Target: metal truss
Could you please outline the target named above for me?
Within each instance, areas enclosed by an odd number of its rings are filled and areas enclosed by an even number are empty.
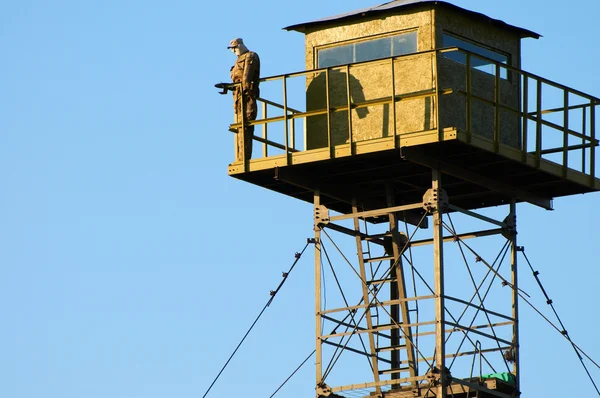
[[[395,202],[399,196],[392,183],[386,185],[386,208],[363,211],[357,199],[352,202],[352,212],[347,214],[332,213],[320,203],[319,190],[314,194],[316,331],[316,397],[511,397],[519,392],[518,298],[519,290],[517,280],[516,204],[508,205],[508,215],[501,220],[454,206],[441,185],[441,172],[433,169],[431,189],[423,193],[423,202],[399,205]],[[420,220],[409,225],[402,213],[422,214]],[[506,383],[489,375],[502,373],[512,376],[512,383]]]

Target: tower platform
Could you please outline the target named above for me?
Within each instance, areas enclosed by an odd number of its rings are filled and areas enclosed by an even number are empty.
[[[364,211],[384,207],[385,189],[387,183],[393,184],[397,205],[419,202],[431,183],[431,167],[440,167],[444,175],[444,186],[454,205],[467,209],[474,209],[510,203],[512,197],[522,202],[528,202],[547,209],[552,209],[552,198],[600,190],[600,180],[589,173],[584,173],[505,145],[495,145],[491,140],[452,129],[446,129],[440,134],[436,131],[410,133],[399,136],[358,142],[335,147],[335,158],[331,158],[329,148],[310,150],[252,160],[245,166],[240,162],[231,164],[228,171],[231,176],[292,197],[312,203],[314,190],[320,190],[322,203],[332,210],[344,213],[351,212],[351,198],[359,198]]]
[[[350,210],[353,197],[364,210],[383,207],[385,185],[392,183],[396,204],[415,203],[431,185],[430,170],[439,167],[444,175],[444,186],[454,205],[467,209],[481,208],[509,203],[512,198],[551,210],[553,198],[600,190],[596,112],[600,102],[598,98],[499,62],[488,60],[495,68],[495,74],[479,71],[454,61],[448,54],[461,53],[469,66],[480,56],[459,48],[445,48],[378,60],[305,71],[261,79],[264,93],[273,93],[272,87],[283,87],[282,101],[258,98],[262,108],[258,119],[249,123],[255,127],[253,158],[248,161],[235,161],[227,168],[231,176],[292,197],[312,203],[314,191],[319,189],[324,206],[344,214]],[[306,104],[295,105],[287,86],[306,87]],[[429,77],[422,77],[418,69],[429,64]],[[232,124],[229,131],[236,132],[242,128],[242,124]],[[303,141],[298,143],[298,130],[303,132]]]

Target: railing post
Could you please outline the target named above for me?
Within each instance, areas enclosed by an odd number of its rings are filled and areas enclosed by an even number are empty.
[[[466,120],[467,138],[467,142],[471,142],[472,132],[472,82],[471,59],[471,54],[466,52],[466,103]]]
[[[283,103],[284,125],[285,146],[286,164],[289,165],[290,163],[289,143],[288,130],[288,121],[287,98],[287,92],[286,79],[286,75],[284,75],[282,80],[283,84]]]
[[[332,143],[331,120],[330,94],[330,79],[329,68],[325,69],[326,83],[326,96],[327,118],[327,136],[329,153],[329,157],[332,158],[334,157],[334,152]]]
[[[395,58],[390,58],[391,74],[391,88],[392,94],[391,98],[392,100],[391,104],[392,108],[392,120],[393,118],[392,124],[394,140],[394,147],[396,148],[400,147],[400,143],[397,140],[396,112],[395,86],[395,73],[394,62]]]
[[[346,67],[346,76],[347,94],[348,116],[348,130],[350,150],[350,155],[354,155],[353,146],[352,120],[351,98],[350,77],[350,67],[349,63]]]
[[[495,106],[494,119],[494,150],[496,153],[499,151],[500,135],[500,83],[500,64],[496,62],[495,67],[495,98],[494,102]]]
[[[268,127],[268,123],[263,123],[262,128],[262,135],[265,142],[263,142],[263,157],[268,157],[268,146],[266,142],[268,138],[268,132],[267,134]],[[268,115],[268,110],[267,103],[263,102],[262,103],[262,109],[263,119],[267,119]]]
[[[586,137],[585,139],[586,131],[587,110],[587,106],[582,107],[582,141],[581,139],[582,147],[582,155],[581,153],[582,163],[581,170],[584,174],[586,171],[586,149],[583,145],[587,144],[586,143]],[[590,148],[592,152],[594,150],[593,143],[594,142],[590,142]]]
[[[562,173],[565,178],[567,174],[568,162],[568,150],[569,142],[568,144],[569,133],[568,129],[569,123],[569,94],[568,90],[564,89],[563,88],[564,98],[563,125],[563,162]]]
[[[290,120],[290,130],[291,148],[292,150],[295,149],[295,125],[295,120],[292,112]]]
[[[528,100],[529,96],[528,91],[528,85],[529,77],[525,74],[523,74],[523,98],[522,115],[521,113],[522,121],[522,139],[521,146],[522,162],[526,162],[527,157],[528,131],[528,123],[529,119],[528,110]]]
[[[241,153],[241,160],[244,167],[244,171],[249,171],[249,165],[247,161],[245,152],[246,152],[245,148],[246,138],[245,136],[246,132],[246,119],[245,110],[244,95],[240,94],[240,104],[241,106],[240,111],[240,115],[238,115],[238,118],[241,118],[241,129],[238,129],[238,134],[241,134],[241,140],[239,136],[237,140],[238,146],[238,153]],[[237,89],[238,89],[240,93],[242,89],[240,84]],[[240,143],[242,144],[242,149],[239,148]]]
[[[441,121],[440,110],[440,102],[439,87],[440,83],[439,68],[439,58],[441,53],[438,49],[433,52],[435,58],[434,63],[434,69],[435,77],[434,75],[435,88],[434,86],[435,91],[435,95],[434,99],[436,104],[436,125],[435,127],[438,131],[438,140],[442,141],[441,140],[443,133],[440,122]]]
[[[590,163],[590,184],[593,188],[595,176],[595,156],[596,150],[595,117],[595,109],[596,103],[595,105],[593,98],[590,102],[590,140],[591,144]]]
[[[535,163],[536,167],[540,167],[541,158],[542,136],[542,83],[540,79],[537,79],[537,87],[536,110],[536,156]]]

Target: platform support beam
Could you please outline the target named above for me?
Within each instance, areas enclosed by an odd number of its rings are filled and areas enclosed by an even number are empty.
[[[322,348],[321,339],[322,333],[321,324],[322,326],[321,317],[321,228],[319,224],[319,218],[315,212],[314,219],[315,257],[314,277],[315,281],[315,312],[316,316],[315,320],[316,334],[316,346],[315,350],[316,360],[315,362],[317,386],[322,383],[322,379],[323,375],[322,370]],[[314,208],[317,209],[320,207],[320,192],[316,189],[314,192]]]
[[[439,204],[433,209],[433,238],[434,286],[436,299],[435,306],[435,310],[436,326],[435,330],[436,336],[435,365],[433,370],[438,369],[440,377],[438,381],[437,392],[438,397],[443,398],[447,398],[447,382],[445,360],[445,316],[444,293],[443,241],[443,228],[442,224],[443,218],[443,210]],[[432,169],[432,188],[435,193],[439,193],[442,188],[441,173],[439,169]]]
[[[519,248],[517,245],[517,238],[516,227],[517,223],[516,218],[516,204],[514,200],[510,203],[510,216],[513,221],[513,229],[511,239],[511,274],[512,278],[511,282],[513,286],[512,295],[512,317],[515,321],[513,325],[513,342],[514,346],[512,350],[512,358],[510,358],[513,362],[513,374],[515,375],[516,391],[520,391],[520,367],[519,359],[520,355],[519,332],[519,317],[518,272],[517,255]]]

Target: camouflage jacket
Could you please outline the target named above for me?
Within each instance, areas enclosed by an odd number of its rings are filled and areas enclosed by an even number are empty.
[[[237,57],[236,63],[231,67],[231,78],[233,83],[242,83],[242,91],[255,98],[259,96],[260,61],[258,54],[248,51]],[[239,94],[236,89],[234,96]]]

